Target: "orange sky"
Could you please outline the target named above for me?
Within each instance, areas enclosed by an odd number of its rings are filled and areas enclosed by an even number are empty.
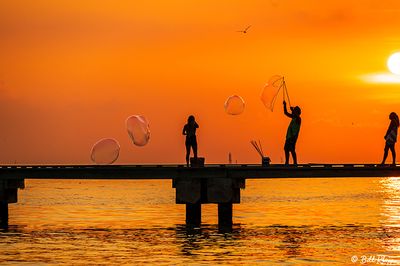
[[[0,1],[0,120],[2,124],[0,135],[0,163],[90,163],[90,149],[97,140],[106,137],[116,138],[121,143],[121,154],[117,163],[184,163],[184,140],[181,131],[188,115],[194,113],[201,127],[198,132],[199,152],[210,163],[226,163],[229,151],[239,163],[259,163],[259,157],[249,144],[250,139],[260,139],[273,163],[281,163],[286,128],[290,121],[282,113],[280,99],[274,112],[266,111],[259,98],[264,85],[273,74],[285,75],[292,103],[301,106],[303,122],[297,148],[299,162],[377,162],[381,160],[384,143],[383,136],[389,123],[388,116],[391,111],[399,112],[400,84],[387,84],[367,82],[360,77],[365,75],[388,72],[385,62],[390,54],[400,49],[400,4],[399,0],[379,1],[338,0],[327,3],[318,0],[222,1],[146,1],[8,0]],[[124,125],[125,119],[132,114],[144,114],[150,122],[151,140],[146,147],[136,147],[131,144]],[[227,116],[223,107],[225,99],[232,94],[239,94],[246,102],[245,112],[239,116]],[[252,24],[248,34],[236,32]]]

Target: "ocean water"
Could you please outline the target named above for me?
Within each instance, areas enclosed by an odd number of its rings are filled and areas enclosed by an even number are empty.
[[[396,265],[400,264],[400,177],[386,178],[343,178],[246,180],[246,187],[242,192],[242,203],[233,206],[233,230],[229,233],[219,232],[217,224],[217,206],[212,204],[202,206],[202,227],[191,230],[185,228],[185,205],[175,205],[175,193],[170,180],[26,180],[26,189],[19,191],[19,203],[10,205],[9,230],[0,230],[0,265],[52,265],[56,264],[77,265],[212,265],[217,264],[230,265]]]

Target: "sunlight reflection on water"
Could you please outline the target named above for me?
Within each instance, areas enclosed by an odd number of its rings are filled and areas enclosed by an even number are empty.
[[[396,177],[392,177],[390,178],[386,178],[381,180],[383,196],[382,213],[382,222],[383,226],[382,229],[386,237],[385,237],[384,241],[382,241],[387,250],[391,251],[400,252],[400,178]]]

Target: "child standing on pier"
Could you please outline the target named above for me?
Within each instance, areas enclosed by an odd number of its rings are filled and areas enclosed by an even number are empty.
[[[300,117],[301,111],[300,107],[296,106],[297,107],[290,107],[291,111],[291,113],[290,114],[287,110],[286,101],[283,101],[284,113],[287,116],[292,119],[287,130],[286,139],[284,147],[285,155],[285,165],[289,165],[289,152],[292,154],[293,162],[296,167],[297,163],[297,156],[295,151],[295,147],[299,133],[301,124],[301,119]]]
[[[391,150],[393,162],[392,165],[395,166],[396,164],[396,159],[395,144],[397,141],[397,135],[399,124],[399,119],[398,115],[394,112],[390,113],[389,118],[391,122],[387,131],[384,137],[386,141],[385,147],[384,150],[384,156],[381,165],[384,165],[387,157],[389,149]]]
[[[186,163],[189,167],[190,149],[191,147],[193,150],[194,156],[197,160],[197,144],[196,133],[196,129],[200,126],[196,123],[195,118],[192,114],[188,118],[187,123],[183,128],[182,134],[187,136],[186,137],[185,143],[186,149]]]

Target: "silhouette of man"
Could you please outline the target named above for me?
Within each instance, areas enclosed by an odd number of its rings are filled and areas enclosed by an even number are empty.
[[[190,148],[193,148],[194,158],[197,158],[197,144],[196,133],[196,129],[200,126],[196,123],[194,115],[190,115],[187,120],[187,124],[184,125],[182,133],[184,135],[186,135],[185,145],[186,147],[186,163],[188,167],[189,165],[190,152]]]
[[[399,124],[399,118],[395,112],[391,112],[393,113],[390,113],[389,118],[391,121],[387,131],[384,137],[386,141],[384,150],[384,154],[383,159],[381,165],[384,165],[387,158],[389,149],[391,150],[393,162],[392,163],[393,166],[397,165],[396,164],[396,159],[395,144],[397,141],[397,135]]]
[[[286,101],[283,101],[284,113],[287,116],[292,119],[289,125],[287,130],[286,139],[284,147],[285,155],[285,165],[289,165],[289,153],[293,154],[292,155],[294,165],[297,165],[297,156],[295,151],[295,147],[299,133],[301,124],[301,120],[300,115],[301,115],[301,111],[300,107],[296,106],[297,107],[290,107],[291,111],[291,113],[290,114],[287,110]]]

